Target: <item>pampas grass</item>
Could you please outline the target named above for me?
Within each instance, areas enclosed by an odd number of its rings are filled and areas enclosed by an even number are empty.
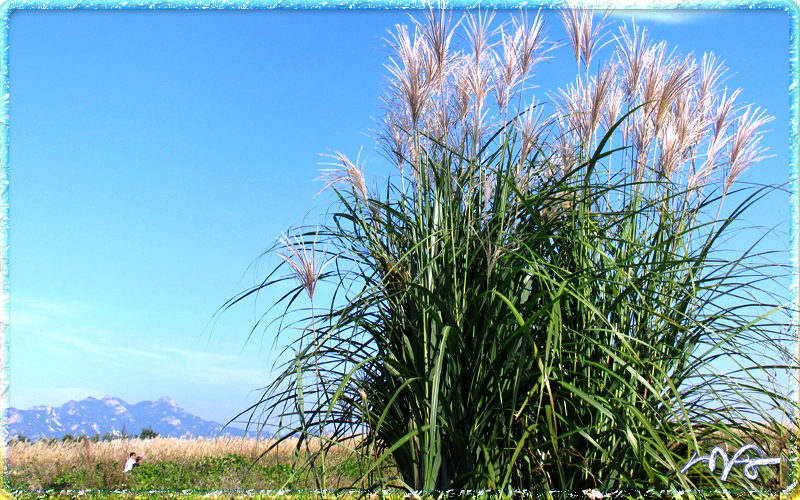
[[[787,390],[765,382],[773,369],[785,373],[797,363],[783,360],[788,339],[787,297],[762,286],[785,279],[785,271],[755,244],[735,253],[722,248],[743,215],[774,187],[740,187],[736,181],[766,155],[759,142],[769,116],[741,103],[721,85],[725,68],[711,54],[700,60],[652,42],[647,31],[634,25],[609,36],[602,22],[592,27],[592,11],[577,9],[562,14],[578,67],[575,81],[540,103],[531,95],[536,65],[555,53],[542,18],[522,16],[495,27],[491,12],[469,13],[451,28],[447,13],[430,11],[427,25],[397,26],[388,42],[391,55],[376,136],[384,156],[398,168],[400,178],[387,181],[381,196],[365,194],[362,169],[339,152],[334,155],[341,168],[323,175],[326,188],[334,188],[339,202],[327,215],[325,226],[297,227],[298,238],[269,249],[281,255],[324,241],[338,262],[329,272],[303,274],[334,286],[336,298],[325,311],[313,311],[292,348],[295,352],[250,411],[251,426],[280,427],[283,441],[296,438],[296,451],[309,439],[324,436],[320,457],[339,447],[358,453],[372,465],[362,478],[377,488],[392,483],[415,491],[518,488],[556,491],[717,488],[720,478],[699,469],[680,476],[680,465],[716,436],[725,436],[732,446],[785,433],[770,408],[792,412]],[[274,284],[285,259],[264,282],[228,301],[223,310]],[[294,300],[310,284],[303,277],[285,301],[285,315],[301,312]],[[735,469],[726,485],[751,489],[758,487]],[[785,471],[767,471],[768,479],[786,482]],[[458,48],[449,42],[456,32],[466,42]],[[297,463],[314,468],[314,452]],[[603,57],[601,40],[607,39],[610,53]],[[358,447],[342,442],[360,435]],[[379,470],[390,463],[395,476]]]

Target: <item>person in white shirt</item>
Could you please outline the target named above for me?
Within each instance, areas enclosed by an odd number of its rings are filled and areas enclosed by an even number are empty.
[[[136,462],[136,453],[132,452],[131,452],[127,461],[126,462],[124,467],[123,472],[130,472],[137,463]]]

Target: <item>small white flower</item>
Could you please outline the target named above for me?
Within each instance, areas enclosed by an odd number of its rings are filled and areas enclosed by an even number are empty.
[[[600,491],[596,489],[591,489],[593,490],[584,490],[584,492],[587,496],[590,499],[594,500],[598,500],[603,498],[607,495],[603,495]]]

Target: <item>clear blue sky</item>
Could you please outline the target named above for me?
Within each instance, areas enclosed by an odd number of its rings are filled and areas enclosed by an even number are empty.
[[[376,146],[366,133],[378,109],[386,53],[381,39],[395,23],[408,23],[408,11],[390,11],[26,10],[12,12],[9,31],[10,127],[9,144],[10,322],[10,406],[60,405],[72,399],[113,395],[132,403],[169,396],[187,410],[203,418],[225,422],[250,404],[270,378],[272,330],[244,345],[254,319],[252,304],[225,313],[209,336],[208,321],[225,301],[254,282],[247,266],[282,233],[330,197],[316,197],[319,154],[334,148],[354,158],[363,145],[365,155]],[[789,151],[790,73],[789,14],[782,10],[708,10],[700,11],[638,11],[637,22],[653,26],[652,36],[685,53],[713,52],[727,62],[730,88],[743,87],[740,102],[756,103],[775,117],[763,142],[774,156],[753,168],[744,178],[766,183],[788,182],[791,170]],[[555,60],[538,68],[539,97],[574,78],[575,63],[569,46],[554,51]],[[788,196],[777,196],[753,216],[756,223],[789,227]],[[367,174],[385,178],[389,169],[376,152],[367,163]],[[566,42],[564,28],[549,12],[549,39]],[[618,24],[633,13],[618,11],[613,19]],[[788,250],[788,236],[772,244]]]

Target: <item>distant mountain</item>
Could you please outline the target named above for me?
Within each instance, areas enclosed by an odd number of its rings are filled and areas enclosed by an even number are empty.
[[[107,396],[100,400],[90,397],[78,402],[72,400],[58,408],[47,406],[38,406],[25,410],[8,408],[8,431],[10,437],[21,434],[32,440],[54,437],[60,438],[67,434],[74,436],[104,434],[108,432],[119,435],[124,428],[128,435],[139,434],[144,427],[150,427],[162,437],[180,437],[187,434],[197,437],[214,437],[218,435],[243,436],[245,431],[237,428],[225,427],[216,422],[204,420],[187,412],[181,408],[170,398],[164,397],[154,402],[145,401],[134,404],[129,404],[117,398]]]

